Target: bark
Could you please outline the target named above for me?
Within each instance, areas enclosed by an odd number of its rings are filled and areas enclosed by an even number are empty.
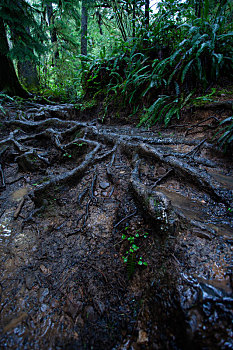
[[[36,66],[32,59],[26,57],[20,58],[17,63],[17,69],[20,82],[29,90],[37,90],[39,87],[39,81]],[[20,38],[22,34],[15,28],[14,24],[9,23],[13,45],[14,47],[20,40]],[[22,12],[22,15],[27,16],[26,7],[24,1],[18,0],[17,2],[18,8],[20,8]],[[21,26],[25,29],[25,33],[29,36],[31,35],[29,26]],[[33,56],[33,50],[28,48],[28,52],[29,50],[32,58]]]
[[[149,26],[149,8],[150,2],[149,0],[145,0],[145,24],[148,29]]]
[[[87,32],[88,16],[87,7],[84,0],[82,2],[82,8],[81,25],[81,55],[87,56]]]
[[[34,63],[32,61],[28,60],[23,60],[25,61],[19,61],[17,64],[17,66],[19,77],[22,83],[26,88],[30,90],[34,90],[38,89],[39,85],[39,81],[36,67]]]
[[[7,94],[11,96],[15,96],[16,95],[22,97],[27,97],[28,93],[23,88],[20,84],[17,76],[12,62],[8,56],[9,50],[4,23],[2,19],[0,17],[0,91],[2,91]]]
[[[56,62],[59,57],[58,43],[57,32],[55,27],[54,26],[54,19],[52,2],[50,2],[46,5],[48,21],[50,28],[51,44],[52,42],[53,48],[53,60],[52,64],[56,66]]]
[[[136,20],[136,0],[134,0],[133,3],[133,38],[135,38],[136,32],[136,22],[135,24]]]

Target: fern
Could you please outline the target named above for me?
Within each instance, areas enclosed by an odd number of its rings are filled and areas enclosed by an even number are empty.
[[[220,129],[215,136],[215,138],[218,134],[222,134],[221,135],[217,140],[218,144],[219,142],[220,147],[225,147],[225,149],[232,145],[233,143],[233,116],[232,116],[225,119],[221,122],[220,123],[221,127],[223,125],[225,125],[225,126],[220,128]],[[227,125],[224,124],[229,124]]]

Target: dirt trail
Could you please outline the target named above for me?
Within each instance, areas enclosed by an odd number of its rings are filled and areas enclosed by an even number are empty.
[[[231,324],[233,299],[232,268],[233,216],[232,212],[233,180],[232,161],[210,142],[213,133],[216,120],[204,115],[200,125],[161,130],[138,129],[131,126],[109,126],[100,124],[96,118],[89,121],[79,121],[79,115],[72,105],[47,106],[37,105],[19,107],[13,104],[7,106],[0,143],[1,179],[0,243],[0,347],[4,349],[120,349],[233,349]]]

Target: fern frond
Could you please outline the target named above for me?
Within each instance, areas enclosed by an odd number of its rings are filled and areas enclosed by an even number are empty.
[[[193,63],[194,60],[192,59],[184,68],[182,72],[181,78],[181,82],[183,83],[187,73],[190,67]]]

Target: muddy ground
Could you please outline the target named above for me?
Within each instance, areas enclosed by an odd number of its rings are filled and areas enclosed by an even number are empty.
[[[97,115],[80,114],[72,105],[41,105],[28,102],[22,105],[7,104],[1,118],[1,130],[0,151],[1,159],[0,178],[1,182],[0,239],[0,349],[113,349],[117,350],[162,349],[233,349],[232,321],[233,287],[232,277],[233,209],[233,173],[231,156],[223,152],[211,141],[219,121],[233,113],[224,105],[208,107],[204,110],[188,111],[186,117],[168,129],[158,128],[137,128],[131,125],[112,125],[109,119],[102,125]]]

